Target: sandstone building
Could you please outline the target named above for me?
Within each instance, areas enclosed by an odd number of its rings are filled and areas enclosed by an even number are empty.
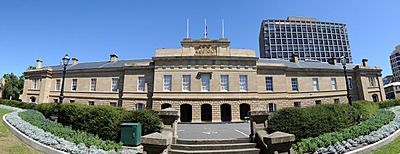
[[[257,108],[264,109],[270,112],[287,107],[302,107],[321,104],[336,103],[347,103],[345,80],[342,65],[315,61],[301,61],[295,54],[290,61],[258,58],[253,50],[243,49],[231,49],[229,40],[225,39],[213,40],[205,38],[196,41],[186,37],[181,43],[182,47],[177,49],[157,49],[153,59],[121,60],[114,54],[110,56],[110,61],[79,63],[75,57],[67,68],[65,84],[65,103],[81,103],[91,105],[108,105],[137,110],[148,108],[155,110],[171,107],[180,111],[180,122],[195,122],[210,121],[214,122],[243,120],[247,115],[247,111]],[[36,67],[27,70],[24,74],[26,78],[24,86],[24,92],[21,97],[23,101],[43,103],[50,102],[57,102],[61,88],[62,66],[60,65],[42,67],[42,61],[38,59]],[[347,64],[352,98],[356,100],[369,100],[380,101],[385,99],[385,94],[383,86],[380,68],[368,66],[367,60],[363,60],[363,65]]]

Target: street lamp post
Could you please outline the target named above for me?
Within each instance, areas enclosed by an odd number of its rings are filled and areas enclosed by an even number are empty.
[[[69,59],[68,54],[67,54],[63,57],[62,61],[63,65],[63,71],[62,82],[60,94],[59,99],[59,103],[57,104],[61,104],[63,103],[64,95],[64,89],[65,79],[66,69],[68,65],[70,58]]]
[[[348,80],[347,76],[346,65],[346,58],[347,57],[343,56],[339,58],[341,58],[341,63],[343,66],[345,78],[346,85],[347,97],[349,104],[352,105],[352,100],[350,92]]]

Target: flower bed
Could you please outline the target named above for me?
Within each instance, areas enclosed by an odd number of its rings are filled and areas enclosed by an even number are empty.
[[[109,154],[126,153],[131,153],[134,151],[125,151],[117,152],[114,150],[107,151],[100,149],[93,145],[88,147],[83,143],[76,144],[65,139],[54,135],[41,129],[36,126],[32,125],[28,122],[24,121],[18,114],[26,111],[17,108],[1,105],[0,104],[0,108],[8,109],[15,111],[7,114],[5,118],[7,122],[29,137],[39,142],[58,150],[64,151],[68,153],[78,154],[83,153]],[[59,133],[63,133],[62,129],[58,129],[62,132]],[[80,136],[83,137],[88,137],[86,136]]]
[[[353,150],[361,146],[374,143],[389,136],[391,134],[400,128],[400,111],[399,113],[400,106],[385,110],[381,110],[371,118],[359,124],[342,130],[337,132],[329,133],[324,134],[314,138],[307,138],[296,144],[296,149],[300,152],[309,152],[316,151],[313,153],[342,153]]]

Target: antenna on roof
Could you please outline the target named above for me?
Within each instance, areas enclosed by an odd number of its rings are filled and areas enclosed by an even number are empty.
[[[186,24],[186,38],[189,38],[189,19],[187,19]]]
[[[207,38],[207,23],[205,18],[205,24],[204,22],[205,26],[205,28],[204,31],[205,29],[204,34],[204,38]]]
[[[221,26],[222,30],[222,38],[225,38],[224,33],[224,19],[222,19],[222,28]]]

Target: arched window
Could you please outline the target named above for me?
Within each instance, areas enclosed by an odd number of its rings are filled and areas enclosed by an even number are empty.
[[[379,98],[377,94],[373,94],[372,97],[373,102],[378,102],[379,100]]]
[[[267,107],[267,111],[270,112],[275,112],[276,110],[276,104],[274,103],[268,103]]]
[[[241,120],[245,120],[246,118],[247,116],[248,118],[248,113],[250,110],[250,105],[245,103],[241,104],[240,103],[239,109],[240,107],[240,118]]]
[[[135,106],[136,110],[143,110],[145,107],[146,106],[142,103],[137,103]]]
[[[31,97],[30,98],[31,103],[35,103],[36,101],[36,97],[33,96]]]

